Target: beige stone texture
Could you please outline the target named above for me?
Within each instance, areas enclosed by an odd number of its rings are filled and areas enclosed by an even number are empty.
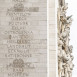
[[[47,0],[0,0],[0,77],[47,77]]]
[[[57,71],[56,73],[57,66],[57,62],[56,64],[57,59],[55,58],[57,58],[56,53],[57,55],[56,48],[56,15],[55,8],[56,10],[55,4],[55,0],[49,0],[49,77],[57,77]]]

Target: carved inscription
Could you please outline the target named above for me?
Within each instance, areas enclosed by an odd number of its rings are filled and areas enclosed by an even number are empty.
[[[42,12],[40,12],[40,10],[42,6],[44,7],[45,9],[44,5],[40,5],[41,2],[40,1],[38,6],[36,6],[38,5],[34,6],[34,3],[35,5],[37,1],[33,2],[29,0],[6,0],[2,2],[4,3],[4,5],[0,5],[0,11],[1,11],[0,16],[0,47],[0,77],[44,77],[42,76],[47,77],[47,59],[47,42],[46,27],[48,26],[45,26],[44,20],[41,20],[40,17],[42,16]],[[35,20],[38,18],[39,18],[39,20]],[[4,8],[3,11],[1,9]],[[46,17],[45,15],[45,18],[42,19],[45,19]],[[39,5],[41,6],[39,8]],[[6,9],[5,7],[6,5]],[[40,22],[44,22],[42,23]]]

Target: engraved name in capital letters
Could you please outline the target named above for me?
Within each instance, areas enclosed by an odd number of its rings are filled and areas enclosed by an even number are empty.
[[[23,26],[21,25],[28,26],[28,22],[26,21],[18,22],[14,21],[16,22],[12,21],[10,21],[9,24],[11,26],[16,26],[14,27],[18,26],[16,25]]]

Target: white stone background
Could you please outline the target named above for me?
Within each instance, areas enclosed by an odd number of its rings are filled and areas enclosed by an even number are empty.
[[[70,44],[73,45],[73,49],[74,61],[73,59],[74,66],[73,73],[72,77],[77,77],[77,0],[67,0],[65,1],[69,4],[68,5],[67,15],[71,15],[72,13],[73,17],[72,16],[73,20],[71,27],[70,36],[71,41],[70,39]]]

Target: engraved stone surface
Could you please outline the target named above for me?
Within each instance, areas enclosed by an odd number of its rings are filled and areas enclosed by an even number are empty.
[[[47,9],[46,11],[47,5],[46,0],[14,0],[0,0],[0,77],[47,77]]]

